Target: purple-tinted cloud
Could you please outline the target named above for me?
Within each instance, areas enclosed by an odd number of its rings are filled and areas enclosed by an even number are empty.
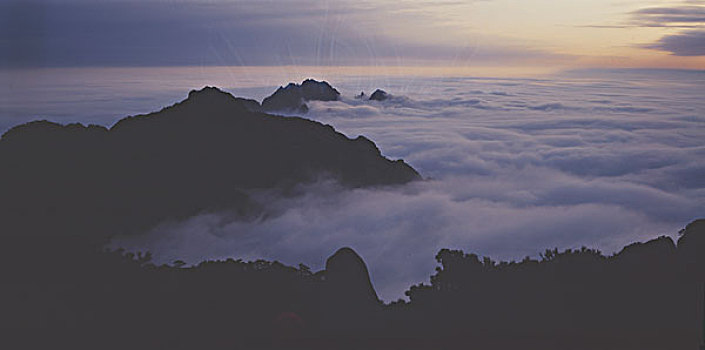
[[[135,250],[152,250],[161,263],[180,259],[194,263],[205,258],[230,257],[278,259],[289,264],[305,263],[319,269],[326,257],[342,245],[353,247],[365,258],[381,296],[387,300],[397,299],[410,284],[425,281],[434,269],[433,255],[441,248],[455,248],[503,259],[520,259],[553,247],[566,248],[584,245],[612,253],[628,243],[667,234],[673,235],[688,222],[705,214],[704,120],[698,117],[705,108],[698,89],[704,78],[692,72],[667,71],[626,73],[610,72],[611,79],[597,78],[600,72],[590,71],[575,80],[556,80],[456,78],[378,78],[374,81],[356,80],[332,83],[344,94],[340,101],[311,102],[307,117],[331,124],[350,137],[362,134],[375,141],[386,156],[403,158],[432,180],[395,188],[343,190],[333,183],[323,182],[306,189],[301,197],[277,199],[265,193],[252,194],[268,206],[271,214],[266,221],[234,222],[224,213],[208,213],[180,222],[165,223],[145,236],[125,237],[113,243]],[[353,94],[381,87],[395,96],[383,102],[354,99]]]
[[[671,6],[649,7],[636,10],[628,13],[629,19],[626,23],[621,24],[605,25],[596,24],[594,25],[580,25],[577,27],[594,28],[614,29],[640,27],[656,27],[679,28],[696,28],[705,26],[705,2],[697,0],[692,2],[686,0],[683,4]]]
[[[700,56],[705,55],[705,29],[700,29],[705,27],[705,7],[701,1],[694,1],[687,5],[668,7],[653,7],[640,9],[631,13],[632,20],[630,25],[645,27],[665,27],[690,28],[692,29],[673,34],[669,34],[664,36],[656,42],[643,45],[640,46],[644,48],[665,51],[677,56]]]
[[[632,24],[649,27],[691,27],[705,24],[705,6],[687,5],[686,6],[664,7],[655,7],[645,8],[632,12]]]
[[[693,30],[676,34],[666,35],[654,43],[644,45],[645,48],[670,52],[672,54],[678,56],[705,56],[705,30]]]

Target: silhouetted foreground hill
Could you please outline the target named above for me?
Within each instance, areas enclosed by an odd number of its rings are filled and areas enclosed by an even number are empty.
[[[401,160],[393,161],[384,158],[373,142],[362,136],[351,140],[328,125],[296,117],[282,117],[257,112],[261,107],[256,101],[237,98],[216,88],[207,87],[199,91],[191,91],[186,100],[155,113],[122,119],[109,129],[100,126],[62,125],[45,121],[33,122],[18,126],[5,133],[0,140],[0,237],[13,237],[71,235],[98,237],[139,232],[167,219],[188,217],[204,211],[228,209],[243,217],[256,215],[260,208],[245,193],[253,189],[278,189],[283,192],[297,184],[315,181],[323,177],[332,177],[348,187],[401,184],[421,178],[416,171]],[[300,94],[307,99],[335,97],[328,84],[307,80],[301,86],[287,87],[264,102],[265,110],[285,94]]]
[[[667,237],[631,245],[609,258],[592,249],[558,251],[548,249],[539,260],[526,259],[520,262],[499,262],[454,250],[441,249],[436,258],[440,265],[428,284],[413,286],[407,293],[411,301],[380,304],[361,258],[349,248],[342,248],[326,261],[326,269],[315,273],[302,264],[297,269],[276,262],[231,260],[205,262],[193,267],[151,265],[149,255],[125,253],[121,251],[101,252],[69,246],[63,252],[73,257],[45,264],[28,275],[25,262],[17,261],[3,276],[0,296],[5,303],[0,318],[3,341],[11,340],[29,348],[44,346],[95,349],[446,349],[620,349],[696,349],[700,339],[705,258],[705,219],[688,224],[677,244]]]
[[[705,220],[697,220],[686,227],[676,245],[671,238],[663,236],[645,243],[631,244],[613,256],[605,257],[598,251],[584,248],[577,250],[547,250],[539,260],[526,259],[518,263],[497,262],[455,250],[441,250],[436,257],[440,265],[430,284],[414,286],[407,292],[411,303],[399,305],[399,310],[404,316],[399,319],[402,329],[433,330],[436,335],[476,345],[478,349],[509,349],[519,347],[538,349],[696,349],[701,340],[705,271]]]

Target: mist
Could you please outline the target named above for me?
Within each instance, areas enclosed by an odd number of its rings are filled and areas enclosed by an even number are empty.
[[[703,82],[696,77],[623,72],[640,78],[627,80],[589,78],[585,73],[572,72],[581,79],[466,79],[390,78],[386,81],[357,79],[335,84],[343,93],[342,101],[312,102],[307,117],[330,124],[350,137],[362,134],[375,141],[386,156],[405,159],[425,177],[425,181],[394,187],[346,190],[328,179],[298,189],[297,195],[283,197],[262,191],[249,194],[267,207],[267,215],[247,222],[233,220],[227,212],[205,213],[180,222],[165,222],[142,236],[115,238],[111,244],[133,250],[152,251],[158,263],[170,263],[177,259],[192,263],[218,258],[271,259],[294,265],[301,263],[320,270],[326,257],[341,246],[350,246],[360,253],[370,268],[372,280],[382,299],[389,301],[399,299],[410,285],[428,280],[435,267],[434,255],[442,248],[456,248],[497,259],[520,260],[552,248],[593,247],[610,255],[628,243],[664,235],[674,236],[686,223],[702,215],[705,207],[705,139],[701,115],[704,108],[696,89]],[[393,95],[383,103],[352,98],[360,89],[369,92],[380,86]]]

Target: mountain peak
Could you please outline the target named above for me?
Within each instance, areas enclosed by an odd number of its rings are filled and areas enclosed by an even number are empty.
[[[229,93],[222,90],[217,87],[210,86],[206,86],[199,90],[191,90],[188,94],[187,100],[203,99],[207,98],[208,99],[216,99],[214,98],[223,99],[234,99],[235,97]]]
[[[317,81],[313,79],[306,79],[300,84],[290,83],[284,87],[279,87],[273,94],[262,101],[262,108],[266,111],[279,111],[288,112],[305,113],[309,110],[306,102],[311,101],[334,101],[339,99],[340,93],[326,81]]]
[[[378,101],[382,101],[387,100],[390,96],[386,91],[379,89],[378,89],[374,91],[370,97],[369,100]]]
[[[339,99],[340,93],[326,81],[319,81],[312,79],[306,79],[300,84],[291,82],[285,86],[281,86],[271,95],[263,100],[261,105],[256,101],[247,99],[237,98],[227,92],[212,86],[206,86],[199,90],[190,90],[188,97],[184,102],[213,103],[220,103],[238,101],[247,109],[251,111],[265,111],[269,112],[274,111],[283,112],[304,113],[308,112],[308,106],[305,102],[312,101],[334,101]]]
[[[352,249],[348,247],[344,247],[335,252],[332,256],[327,259],[325,264],[326,280],[329,285],[331,291],[336,300],[345,300],[346,304],[358,306],[371,303],[372,305],[376,304],[379,300],[370,279],[368,270],[366,265],[362,258]]]
[[[191,90],[188,94],[188,98],[182,102],[204,104],[212,104],[239,103],[240,107],[244,108],[250,111],[261,111],[260,103],[254,100],[236,97],[228,92],[224,91],[217,87],[211,86],[206,86],[199,90]]]

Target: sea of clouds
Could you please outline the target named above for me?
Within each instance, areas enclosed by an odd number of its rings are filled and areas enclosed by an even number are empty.
[[[269,217],[245,222],[233,221],[227,213],[207,213],[179,222],[165,222],[143,236],[117,238],[112,244],[134,250],[152,250],[158,263],[179,259],[192,263],[217,258],[270,259],[293,265],[303,263],[315,269],[322,268],[326,257],[342,246],[352,246],[366,261],[379,294],[385,300],[398,299],[411,284],[427,281],[436,266],[434,255],[442,248],[455,248],[506,261],[536,255],[548,248],[595,247],[610,255],[628,243],[667,234],[675,238],[679,229],[695,218],[705,217],[705,100],[701,99],[705,86],[705,75],[701,72],[665,71],[578,71],[539,79],[396,77],[351,77],[329,82],[343,93],[340,102],[310,102],[307,117],[333,126],[351,139],[362,134],[374,141],[386,157],[408,161],[427,180],[403,186],[368,189],[344,189],[330,180],[301,188],[301,195],[282,199],[265,192],[251,194],[268,205]],[[144,113],[161,106],[145,106],[171,97],[164,89],[139,101],[126,90],[118,92]],[[243,87],[222,86],[237,95],[259,99],[273,89],[268,83]],[[379,102],[353,98],[363,89],[368,95],[377,87],[394,95],[390,100]],[[119,115],[98,118],[104,125],[114,122]],[[78,115],[74,121],[96,121],[88,115]],[[103,95],[106,105],[117,102]],[[102,102],[88,99],[94,108]]]

